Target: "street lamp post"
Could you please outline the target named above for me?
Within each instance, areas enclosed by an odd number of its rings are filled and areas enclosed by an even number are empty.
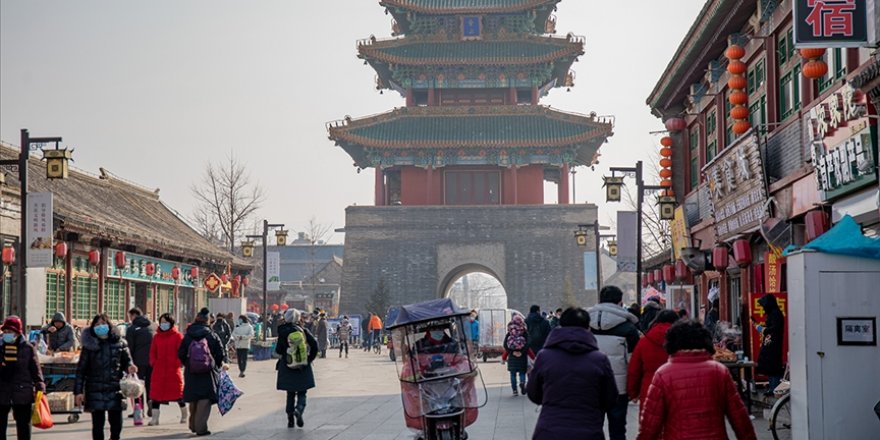
[[[257,239],[261,239],[262,243],[263,286],[262,290],[263,340],[267,340],[268,328],[268,312],[267,308],[268,278],[267,258],[268,256],[268,233],[270,228],[283,228],[284,224],[270,224],[267,220],[263,220],[263,230],[261,235],[246,235],[247,240]],[[276,233],[276,244],[282,246],[286,244],[287,231],[282,229]],[[250,252],[244,251],[252,256],[253,241],[243,243],[243,249],[250,248]]]
[[[615,191],[612,187],[617,186],[616,190],[618,195],[615,200],[608,201],[620,201],[620,190],[619,186],[623,184],[623,178],[613,176],[615,172],[626,174],[630,173],[634,173],[637,187],[637,228],[636,283],[636,294],[637,302],[641,305],[641,288],[640,284],[642,268],[642,230],[643,222],[642,218],[643,214],[642,206],[644,201],[644,191],[661,191],[668,190],[668,188],[656,185],[645,185],[643,178],[643,165],[642,161],[638,161],[635,167],[611,167],[612,176],[606,179],[606,184],[608,187],[608,194],[610,195]]]
[[[0,160],[0,166],[17,167],[20,181],[20,217],[19,257],[17,282],[18,286],[17,306],[20,319],[22,320],[23,328],[27,328],[27,275],[28,229],[27,217],[28,197],[27,187],[28,177],[28,163],[32,144],[43,144],[52,143],[56,144],[56,150],[47,150],[61,152],[58,156],[46,154],[46,157],[51,157],[62,160],[64,173],[56,174],[51,166],[47,171],[47,178],[66,178],[67,161],[70,157],[69,150],[58,150],[58,144],[62,142],[62,137],[30,137],[28,129],[21,129],[21,136],[20,153],[18,159]]]

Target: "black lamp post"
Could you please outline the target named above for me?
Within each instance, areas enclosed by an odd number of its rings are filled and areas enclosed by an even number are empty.
[[[268,242],[268,233],[270,228],[279,228],[280,230],[276,232],[276,244],[283,247],[286,243],[287,231],[282,229],[284,224],[269,224],[267,220],[263,220],[263,230],[261,235],[246,235],[247,241],[242,243],[243,256],[252,256],[254,244],[253,239],[262,239],[262,245],[263,283],[262,290],[263,340],[267,340],[268,328],[268,308],[267,304],[268,280],[267,258],[268,254],[267,244]]]
[[[61,137],[30,137],[28,129],[21,129],[21,136],[20,153],[18,159],[0,160],[0,166],[17,168],[20,184],[21,217],[20,221],[19,256],[17,283],[18,287],[17,308],[24,328],[27,328],[27,274],[28,228],[27,216],[28,200],[27,182],[28,178],[28,163],[32,145],[55,143],[55,150],[43,150],[44,157],[47,161],[47,179],[62,179],[67,177],[68,171],[68,163],[71,151],[59,148],[59,144],[63,141]]]
[[[641,279],[642,265],[642,228],[643,224],[642,217],[643,214],[642,207],[645,191],[664,191],[668,189],[664,187],[656,185],[645,185],[643,178],[643,166],[642,161],[638,161],[635,167],[611,167],[612,177],[604,177],[607,197],[607,201],[620,201],[621,186],[624,184],[624,177],[613,175],[616,173],[621,173],[625,175],[629,173],[634,173],[637,187],[637,238],[636,283],[638,288]],[[660,204],[661,220],[671,220],[674,215],[674,207],[675,203],[674,198],[671,198],[671,203],[672,209],[669,209],[670,202],[669,197],[661,197]],[[636,289],[637,302],[641,305],[641,288]],[[667,217],[671,212],[671,216]]]

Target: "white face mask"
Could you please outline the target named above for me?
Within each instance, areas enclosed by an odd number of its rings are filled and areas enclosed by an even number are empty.
[[[445,332],[441,330],[439,331],[431,331],[430,334],[431,338],[435,340],[441,340],[445,337]]]

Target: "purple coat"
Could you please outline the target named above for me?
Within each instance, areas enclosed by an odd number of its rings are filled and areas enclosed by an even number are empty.
[[[541,411],[532,440],[545,440],[569,438],[583,440],[604,439],[603,427],[605,415],[614,405],[619,395],[610,363],[607,357],[599,351],[595,336],[588,330],[577,327],[558,327],[551,332],[543,349],[539,352],[527,384],[527,394],[531,401],[542,406]]]

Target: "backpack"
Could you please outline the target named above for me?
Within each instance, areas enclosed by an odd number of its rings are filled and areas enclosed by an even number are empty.
[[[190,372],[195,373],[209,373],[213,368],[213,358],[211,354],[207,338],[201,338],[203,339],[193,340],[189,346],[188,351],[188,364],[187,366]]]
[[[287,341],[289,346],[286,355],[286,366],[293,369],[299,369],[308,365],[309,349],[306,339],[305,330],[301,329],[297,329],[288,334]]]

